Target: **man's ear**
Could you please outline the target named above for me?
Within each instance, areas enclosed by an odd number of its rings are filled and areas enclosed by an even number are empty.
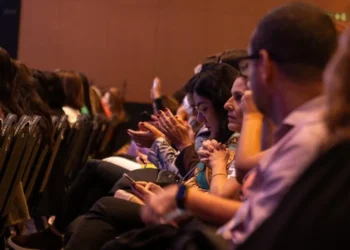
[[[259,68],[262,79],[265,83],[271,82],[272,70],[272,66],[271,59],[267,51],[263,49],[259,51],[260,61],[260,63]]]

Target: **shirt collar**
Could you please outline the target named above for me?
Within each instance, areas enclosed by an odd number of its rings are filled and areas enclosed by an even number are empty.
[[[316,121],[322,119],[322,116],[325,110],[325,99],[326,99],[324,95],[318,97],[316,97],[307,102],[296,109],[289,114],[283,121],[283,125],[295,126],[302,123],[307,122],[311,122]]]
[[[279,141],[285,135],[296,126],[300,124],[304,124],[306,123],[318,121],[322,119],[325,109],[325,96],[320,96],[315,98],[314,98],[299,107],[290,113],[283,121],[281,125],[275,132],[274,137],[275,143]]]

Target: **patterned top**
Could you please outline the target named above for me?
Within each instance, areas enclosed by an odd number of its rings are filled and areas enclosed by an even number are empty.
[[[173,148],[168,141],[163,138],[157,138],[154,142],[148,154],[148,160],[152,163],[159,169],[167,170],[180,175],[179,170],[176,166],[175,162],[180,152]],[[203,141],[207,139],[208,137],[207,129],[202,129],[198,131],[195,141],[195,148],[197,152]]]

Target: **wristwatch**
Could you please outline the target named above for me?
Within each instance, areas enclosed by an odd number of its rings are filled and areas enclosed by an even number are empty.
[[[176,202],[177,206],[179,209],[183,209],[184,211],[185,207],[185,201],[187,196],[187,192],[188,190],[186,185],[182,184],[180,185],[179,186],[178,191],[176,195]]]

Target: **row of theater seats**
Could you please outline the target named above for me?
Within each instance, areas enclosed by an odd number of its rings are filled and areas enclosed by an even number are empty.
[[[19,117],[10,113],[5,119],[0,119],[0,221],[4,219],[9,211],[9,206],[13,199],[15,188],[21,184],[30,210],[37,204],[48,183],[51,174],[63,173],[66,186],[73,181],[80,169],[86,162],[89,157],[100,158],[111,153],[109,151],[109,145],[118,130],[118,122],[108,120],[103,116],[96,116],[93,121],[87,116],[80,116],[74,125],[70,126],[66,116],[58,117],[52,117],[54,128],[53,142],[49,143],[42,131],[43,119],[38,116],[31,117],[27,116]],[[4,225],[0,225],[0,232]],[[52,179],[57,176],[51,176]]]

